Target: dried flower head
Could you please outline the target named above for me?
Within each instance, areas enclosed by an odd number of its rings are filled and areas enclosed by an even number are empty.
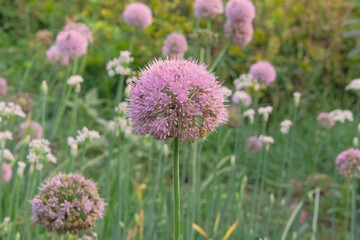
[[[35,198],[31,200],[32,208],[32,220],[36,221],[39,224],[45,225],[49,231],[61,234],[67,233],[76,234],[80,231],[91,231],[95,224],[96,220],[103,217],[104,208],[105,204],[103,199],[99,195],[95,184],[93,181],[85,179],[81,174],[64,174],[60,173],[47,181],[39,189],[39,194],[35,196]]]
[[[224,97],[221,91],[221,85],[216,81],[216,77],[207,71],[206,66],[195,62],[181,59],[173,59],[171,60],[158,60],[151,63],[141,72],[139,80],[132,89],[130,97],[130,104],[129,115],[133,124],[134,129],[139,132],[142,136],[149,135],[153,136],[157,140],[165,140],[178,137],[183,141],[187,140],[192,142],[199,138],[205,137],[208,132],[214,131],[217,126],[226,122],[228,117],[226,109],[223,103]]]
[[[24,122],[20,124],[20,127],[18,131],[16,131],[14,137],[16,141],[18,141],[22,139],[25,135],[26,134],[30,136],[30,139],[41,139],[43,130],[41,125],[37,122],[35,121],[31,121],[29,122]]]
[[[242,116],[240,114],[239,109],[238,107],[234,105],[230,105],[227,109],[228,109],[228,114],[229,118],[227,124],[230,128],[235,128],[239,126],[240,125]]]
[[[12,170],[9,164],[3,162],[2,165],[2,183],[6,183],[9,182],[12,176]]]
[[[7,92],[7,83],[5,79],[0,77],[0,97],[5,96]]]
[[[185,55],[184,54],[188,48],[187,40],[186,39],[182,34],[176,33],[170,33],[166,38],[163,43],[162,54],[164,57],[177,58],[181,58]]]
[[[245,145],[248,150],[252,153],[254,153],[260,151],[262,146],[262,142],[259,138],[255,136],[252,136],[248,138],[246,142],[246,145]]]
[[[50,31],[46,29],[41,30],[37,31],[35,37],[36,41],[44,45],[50,45],[52,43],[53,39],[53,33]]]
[[[335,124],[335,120],[332,118],[330,114],[325,112],[320,112],[322,113],[319,113],[317,117],[317,121],[324,127],[328,129],[332,128]]]
[[[225,9],[225,13],[228,19],[229,20],[233,22],[252,22],[255,17],[255,7],[251,0],[231,0],[227,2]]]
[[[276,71],[274,67],[268,62],[264,61],[259,61],[251,66],[249,74],[251,74],[253,78],[254,79],[259,82],[264,84],[268,86],[274,82],[276,78]]]
[[[58,50],[62,55],[67,56],[72,58],[79,57],[85,54],[87,50],[88,45],[88,41],[87,40],[82,34],[78,32],[73,30],[68,30],[70,31],[63,31],[58,34],[56,40],[56,45]]]
[[[227,38],[231,38],[232,36],[232,43],[240,47],[244,47],[248,45],[251,41],[253,37],[254,31],[253,26],[251,22],[235,22],[228,20],[227,20],[224,26],[225,33],[225,37]]]
[[[223,13],[224,11],[224,7],[222,1],[223,0],[196,0],[194,4],[194,9],[195,15],[199,18],[206,18],[204,19],[210,18],[214,18],[218,15]]]
[[[93,37],[90,29],[85,24],[81,23],[77,23],[71,22],[73,23],[69,23],[64,27],[64,31],[68,31],[73,30],[78,32],[84,37],[87,39],[88,43],[92,43],[93,41]]]
[[[54,64],[58,64],[63,66],[67,66],[69,62],[69,56],[65,56],[60,53],[56,45],[52,45],[47,51],[46,54],[47,58],[50,62]]]
[[[149,27],[152,23],[152,12],[150,8],[146,5],[142,3],[136,2],[135,2],[126,6],[123,15],[125,23],[129,25],[133,25],[141,29]]]
[[[352,148],[342,152],[337,156],[336,163],[337,168],[342,175],[347,178],[351,178],[355,177],[356,178],[360,178],[360,150]]]
[[[32,111],[33,105],[34,103],[32,99],[28,93],[18,93],[14,95],[10,98],[10,101],[20,106],[22,110],[24,113],[28,113]]]

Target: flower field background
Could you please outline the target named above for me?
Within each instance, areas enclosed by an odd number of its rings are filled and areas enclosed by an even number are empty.
[[[115,0],[68,1],[38,0],[2,1],[0,7],[0,144],[0,157],[2,165],[0,192],[0,239],[80,239],[163,240],[173,239],[177,219],[173,204],[173,160],[178,140],[185,140],[179,144],[180,222],[180,237],[184,240],[269,239],[273,240],[302,239],[359,240],[359,178],[360,159],[358,137],[360,133],[359,121],[360,107],[358,78],[360,74],[358,46],[360,4],[356,1],[332,0],[253,0],[256,11],[256,17],[250,22],[255,32],[249,44],[234,44],[238,36],[223,26],[230,21],[229,13],[220,14],[212,19],[200,19],[194,13],[194,0],[142,0],[152,11],[152,19],[147,26],[133,26],[124,20],[124,9],[133,1]],[[164,108],[154,107],[152,116],[142,94],[148,90],[145,82],[159,90],[164,73],[155,72],[164,67],[173,71],[187,65],[194,75],[179,70],[178,75],[197,83],[199,76],[209,79],[190,91],[189,98],[203,94],[198,88],[211,86],[213,100],[194,99],[200,105],[211,102],[203,113],[187,118],[195,104],[189,100],[186,116],[179,116],[183,125],[149,121],[158,118]],[[72,49],[67,44],[80,32],[65,28],[75,22],[86,24],[91,33]],[[69,52],[70,58],[51,59],[50,46],[55,51]],[[162,92],[173,98],[177,82],[174,78]],[[181,42],[180,52],[172,53],[172,41]],[[262,81],[263,69],[276,80]],[[213,72],[218,81],[213,82],[207,71]],[[227,108],[228,120],[222,110],[222,101]],[[173,60],[156,61],[166,55]],[[173,101],[166,114],[174,110]],[[149,75],[158,81],[153,86]],[[199,62],[210,66],[203,70]],[[217,88],[220,83],[224,99]],[[179,60],[183,54],[186,62]],[[51,206],[45,212],[44,205]]]

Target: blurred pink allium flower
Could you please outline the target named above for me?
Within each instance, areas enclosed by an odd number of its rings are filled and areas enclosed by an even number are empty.
[[[236,91],[232,96],[232,102],[235,104],[240,104],[245,107],[247,107],[251,105],[252,99],[250,95],[244,91]]]
[[[78,32],[84,37],[87,39],[88,43],[92,43],[93,41],[93,37],[91,31],[88,26],[84,25],[86,24],[78,23],[69,23],[64,27],[64,31],[68,31],[73,30]]]
[[[228,118],[228,113],[223,103],[224,97],[221,91],[221,85],[216,81],[216,77],[211,73],[207,71],[206,66],[193,61],[181,59],[173,59],[169,60],[157,60],[149,64],[141,73],[139,79],[131,90],[129,114],[135,130],[139,132],[142,136],[149,135],[153,136],[157,140],[163,140],[179,137],[179,140],[192,142],[199,138],[205,137],[208,132],[214,131],[217,126],[226,122]]]
[[[2,183],[6,183],[9,182],[12,176],[12,170],[9,164],[5,163],[2,163]]]
[[[67,56],[72,58],[77,57],[79,57],[85,54],[87,50],[88,45],[88,41],[87,40],[82,34],[78,32],[73,30],[68,30],[70,31],[63,31],[58,34],[56,40],[56,45],[58,50],[62,55]]]
[[[354,178],[352,177],[360,178],[360,150],[352,148],[342,152],[337,156],[336,160],[336,164],[337,168],[342,175],[347,178]]]
[[[172,33],[167,36],[163,43],[162,54],[164,57],[168,57],[173,58],[173,57],[177,58],[181,58],[185,55],[184,54],[188,48],[187,40],[186,39],[182,34],[176,33]]]
[[[67,66],[69,61],[69,56],[65,56],[60,53],[56,45],[53,45],[47,50],[46,55],[48,60],[52,63],[54,63],[59,64],[63,66]]]
[[[64,234],[68,232],[75,235],[80,231],[91,231],[94,226],[96,220],[103,217],[104,208],[105,204],[103,199],[99,195],[95,183],[90,180],[86,180],[81,174],[63,174],[61,173],[46,181],[39,189],[39,194],[34,197],[31,201],[32,207],[32,220],[36,221],[39,224],[45,225],[49,231],[56,232],[59,234]]]
[[[262,142],[258,137],[254,136],[252,136],[248,138],[246,142],[246,147],[250,152],[254,153],[259,151],[259,149],[260,151],[262,146]]]
[[[136,2],[135,2],[126,6],[126,7],[123,14],[124,20],[128,25],[133,25],[141,29],[149,27],[152,23],[152,12],[150,8],[146,5],[142,3]]]
[[[255,7],[251,0],[231,0],[227,2],[226,6],[225,13],[228,19],[232,22],[247,22],[251,23],[255,17]]]
[[[268,63],[270,62],[263,61],[259,61],[251,66],[249,73],[254,79],[268,86],[275,81],[276,77],[276,71],[272,64]]]
[[[196,0],[194,4],[194,9],[195,15],[199,18],[214,18],[218,15],[223,13],[224,11],[222,0]]]
[[[252,25],[251,22],[233,22],[229,20],[227,20],[224,26],[225,33],[225,37],[228,38],[232,37],[232,41],[234,45],[246,47],[251,41],[253,37],[254,30]]]
[[[335,125],[335,121],[331,116],[330,114],[325,112],[320,112],[322,113],[319,113],[317,117],[317,121],[324,127],[329,129],[333,127]]]
[[[29,124],[26,122],[21,123],[20,126],[19,136],[21,140],[24,137],[25,133],[28,133],[31,139],[41,139],[42,137],[42,127],[39,123],[35,121],[31,121]]]
[[[7,83],[5,79],[0,77],[0,97],[4,96],[5,94],[6,96],[7,90]]]

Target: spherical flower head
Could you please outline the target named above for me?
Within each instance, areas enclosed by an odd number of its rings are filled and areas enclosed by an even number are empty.
[[[240,47],[244,47],[248,45],[251,41],[253,37],[254,31],[253,26],[251,22],[233,22],[229,20],[227,20],[224,26],[225,33],[225,37],[228,38],[232,37],[232,43]]]
[[[262,146],[262,142],[259,138],[255,136],[252,136],[248,138],[246,142],[246,148],[252,153],[254,153],[260,151]]]
[[[2,183],[6,183],[9,182],[12,176],[12,170],[9,164],[5,163],[2,163]]]
[[[237,91],[233,94],[232,98],[232,102],[237,105],[240,104],[245,107],[249,107],[252,101],[252,100],[250,95],[244,91]]]
[[[91,231],[94,226],[96,220],[103,217],[104,208],[105,204],[103,199],[99,195],[95,183],[90,180],[86,180],[81,174],[64,174],[60,173],[47,181],[39,189],[39,194],[35,196],[35,198],[31,200],[32,208],[32,220],[47,227],[49,231],[55,232],[59,234],[63,234],[70,233],[75,235],[80,231]]]
[[[85,54],[87,50],[88,45],[88,41],[87,40],[82,34],[78,32],[73,30],[68,30],[70,31],[63,31],[58,34],[56,40],[56,45],[59,51],[62,55],[67,56],[72,58],[79,57]]]
[[[164,57],[177,58],[181,58],[185,55],[184,54],[188,48],[187,40],[186,39],[182,34],[177,33],[173,33],[169,35],[168,35],[164,41],[163,43],[162,54]]]
[[[196,0],[194,5],[194,9],[195,15],[199,18],[206,18],[204,19],[210,18],[214,18],[218,15],[223,13],[224,11],[222,0]]]
[[[15,134],[15,138],[16,140],[20,140],[24,137],[26,133],[29,135],[31,140],[36,139],[41,139],[43,130],[41,125],[38,122],[34,121],[29,122],[31,123],[25,122],[22,123],[21,122],[19,131]]]
[[[5,94],[6,96],[7,90],[7,81],[3,78],[0,77],[0,97],[4,96]]]
[[[93,41],[93,37],[91,31],[88,26],[84,25],[86,24],[78,23],[69,23],[64,27],[64,31],[68,31],[73,30],[78,32],[84,37],[87,39],[88,43],[92,43]]]
[[[56,45],[52,45],[47,51],[46,54],[47,58],[50,62],[54,64],[58,64],[63,66],[67,66],[69,61],[69,56],[65,56],[60,53]]]
[[[345,90],[350,90],[359,91],[360,89],[360,79],[356,79],[352,80],[346,87]]]
[[[351,148],[345,151],[344,151],[337,156],[336,163],[337,168],[340,173],[341,174],[347,178],[351,178],[355,177],[356,178],[360,178],[360,150]]]
[[[146,5],[142,3],[136,2],[128,5],[125,9],[123,14],[124,20],[128,25],[133,25],[140,29],[143,29],[149,27],[152,23],[152,12],[150,8]]]
[[[231,128],[235,128],[239,126],[241,122],[242,117],[239,111],[239,109],[238,107],[234,105],[230,105],[227,109],[228,109],[228,113],[229,119],[227,125]]]
[[[13,102],[21,107],[21,108],[24,113],[30,113],[28,112],[32,111],[33,105],[33,101],[28,93],[23,93],[21,92],[16,94],[11,97],[11,102]]]
[[[140,77],[131,91],[130,100],[129,116],[133,124],[133,128],[143,136],[148,135],[152,136],[157,140],[164,140],[179,137],[179,140],[192,142],[199,138],[204,138],[207,133],[214,131],[216,127],[226,122],[228,118],[228,114],[224,105],[224,97],[221,91],[221,85],[216,81],[216,77],[206,70],[206,66],[193,61],[181,59],[173,59],[169,60],[158,60],[151,63],[141,72]]]
[[[226,6],[225,13],[228,19],[229,20],[233,22],[252,22],[255,17],[255,7],[251,0],[231,0],[227,2]]]
[[[268,63],[270,62],[263,61],[259,61],[251,66],[249,74],[250,73],[254,79],[268,86],[274,82],[276,78],[276,71],[272,64]]]
[[[53,33],[50,31],[46,29],[44,29],[36,32],[35,37],[36,41],[42,44],[47,46],[51,44],[53,40]]]
[[[84,80],[82,76],[78,75],[73,75],[75,76],[71,76],[67,81],[67,84],[72,85],[74,85],[82,83]]]
[[[328,129],[332,128],[335,124],[335,121],[334,120],[329,113],[324,112],[320,112],[322,113],[319,113],[317,117],[317,121],[324,127]]]

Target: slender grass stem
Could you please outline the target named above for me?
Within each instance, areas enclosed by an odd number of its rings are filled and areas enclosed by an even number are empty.
[[[225,44],[223,48],[217,56],[212,64],[210,68],[213,72],[214,70],[215,72],[216,68],[225,55],[232,41],[232,38],[229,38]]]
[[[317,230],[317,226],[319,210],[320,196],[320,188],[317,187],[315,190],[315,200],[314,211],[312,225],[312,233],[311,240],[316,240]]]

